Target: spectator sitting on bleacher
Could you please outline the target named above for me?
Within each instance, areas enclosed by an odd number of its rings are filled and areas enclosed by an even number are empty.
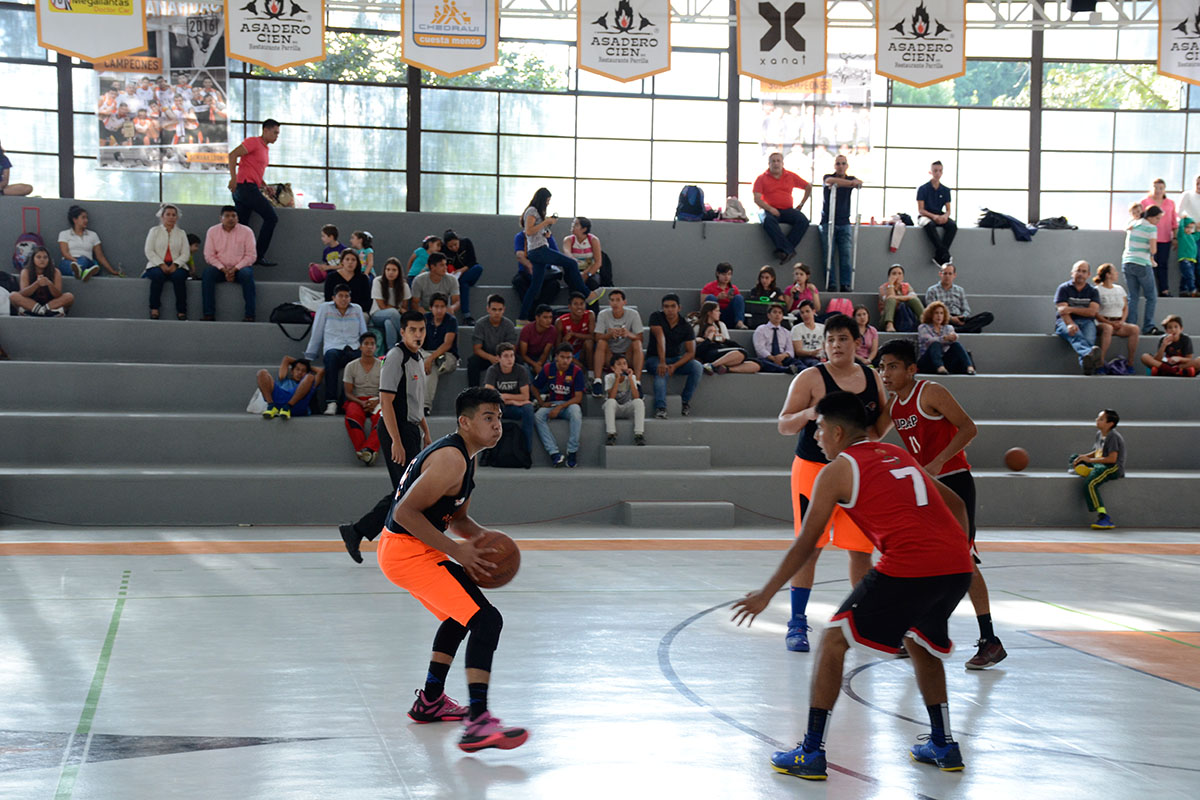
[[[114,268],[108,261],[103,251],[99,235],[88,228],[89,214],[82,206],[72,205],[68,211],[69,228],[60,232],[57,239],[61,256],[58,266],[60,271],[65,273],[69,268],[76,279],[86,281],[103,267],[109,274],[120,277],[124,276],[122,272]]]
[[[860,337],[857,343],[855,357],[859,362],[865,365],[873,365],[877,356],[879,345],[879,339],[878,330],[870,324],[869,309],[864,305],[859,305],[854,308],[854,319],[859,329]]]
[[[753,340],[755,354],[764,372],[783,373],[789,372],[795,374],[798,370],[790,335],[782,326],[784,307],[782,303],[771,303],[767,315],[768,321],[754,329]]]
[[[587,217],[580,216],[574,219],[570,234],[564,239],[563,244],[566,254],[575,259],[579,266],[581,276],[587,288],[592,291],[588,299],[588,305],[597,300],[604,293],[598,291],[603,287],[612,286],[611,269],[603,270],[603,255],[600,240],[591,233],[592,223]]]
[[[645,412],[644,402],[641,397],[636,373],[631,368],[625,355],[617,352],[613,357],[611,363],[612,372],[604,377],[606,397],[603,404],[606,429],[606,446],[615,445],[617,440],[615,419],[619,418],[633,417],[634,444],[640,446],[645,444],[644,432]]]
[[[326,301],[332,300],[337,287],[346,286],[350,290],[352,303],[358,306],[363,312],[372,307],[371,290],[371,281],[362,272],[361,261],[356,251],[346,248],[341,253],[339,263],[336,269],[329,272],[325,278],[324,293]]]
[[[505,308],[505,300],[500,294],[489,295],[487,307],[488,316],[472,328],[472,354],[468,359],[468,381],[470,386],[478,386],[483,373],[492,364],[498,363],[497,349],[500,342],[509,342],[516,345],[518,341],[518,335],[513,322],[504,316]]]
[[[201,272],[196,263],[196,256],[202,249],[203,242],[198,235],[189,233],[186,237],[188,242],[189,256],[186,265],[189,280],[201,280]]]
[[[925,309],[918,331],[918,345],[919,355],[917,363],[919,372],[944,374],[976,374],[968,353],[958,341],[954,327],[947,322],[948,314],[946,305],[936,300]]]
[[[320,234],[323,250],[320,262],[311,262],[309,266],[310,279],[315,283],[324,283],[329,273],[338,269],[341,263],[341,254],[349,248],[339,241],[339,230],[335,225],[327,224],[322,226]]]
[[[365,316],[360,307],[352,303],[349,287],[343,284],[335,288],[332,300],[321,304],[314,318],[311,335],[305,353],[306,359],[313,360],[321,354],[324,366],[326,414],[336,414],[341,389],[340,374],[344,366],[361,355],[358,345],[361,335],[367,331]]]
[[[483,272],[483,267],[479,264],[472,241],[468,238],[460,238],[453,229],[447,229],[443,235],[444,250],[448,261],[448,271],[457,279],[461,295],[461,308],[464,325],[474,325],[475,321],[470,311],[470,291],[478,282]]]
[[[532,264],[526,256],[526,237],[523,230],[514,235],[514,252],[517,263],[517,270],[511,283],[518,296],[522,301],[532,283]],[[559,287],[559,279],[562,273],[559,267],[550,264],[546,271],[541,291],[536,303],[549,305],[553,303]],[[559,251],[558,245],[552,232],[546,231],[547,246],[554,251]],[[524,327],[525,321],[518,320]]]
[[[746,351],[730,339],[728,328],[721,319],[719,305],[714,301],[707,301],[702,306],[696,318],[695,332],[695,359],[701,363],[705,374],[723,374],[727,372],[742,373],[758,373],[761,368],[758,362],[753,359],[748,359]]]
[[[244,321],[255,322],[256,306],[256,291],[252,266],[257,258],[254,234],[248,226],[239,223],[236,207],[224,206],[221,210],[219,223],[210,227],[206,233],[204,256],[207,265],[202,276],[203,319],[209,321],[215,320],[215,289],[218,282],[225,283],[235,282],[241,285],[244,303]]]
[[[190,253],[186,231],[176,225],[181,216],[177,206],[164,202],[155,213],[161,223],[151,228],[145,241],[144,250],[148,263],[142,275],[151,282],[149,301],[151,319],[159,319],[163,285],[169,280],[174,287],[178,320],[187,319],[187,301],[186,282],[188,278],[185,254]]]
[[[815,321],[816,312],[813,302],[807,299],[802,301],[799,310],[800,321],[792,326],[791,337],[797,366],[801,369],[817,365],[825,360],[824,345],[824,325]]]
[[[32,185],[23,183],[10,183],[10,173],[12,164],[4,152],[3,148],[0,146],[0,195],[17,196],[22,196],[29,195],[33,190]]]
[[[785,304],[785,314],[786,310],[785,296],[777,285],[777,277],[774,267],[765,264],[759,270],[755,284],[746,295],[746,303],[751,325],[761,325],[767,319],[771,305],[778,303]]]
[[[416,276],[425,270],[429,256],[435,253],[441,252],[443,241],[437,236],[426,236],[410,256],[408,263],[407,281],[411,285]]]
[[[257,384],[267,406],[263,413],[263,418],[270,419],[277,417],[287,420],[292,416],[308,416],[311,412],[310,405],[323,372],[320,368],[313,369],[309,360],[284,356],[280,365],[277,378],[273,378],[268,370],[262,369],[257,372]]]
[[[553,354],[558,343],[558,330],[554,323],[553,309],[548,305],[542,304],[535,309],[533,322],[525,325],[520,330],[517,344],[521,364],[527,367],[532,377],[538,375],[545,364],[553,358]]]
[[[62,290],[62,273],[52,264],[49,251],[44,247],[37,247],[30,256],[20,274],[18,291],[9,294],[10,304],[17,309],[19,314],[37,316],[65,316],[74,299],[73,294]]]
[[[534,401],[532,397],[531,379],[528,371],[522,366],[516,365],[516,349],[510,342],[503,342],[498,345],[498,362],[488,368],[484,378],[484,387],[497,390],[500,394],[503,401],[502,418],[519,421],[527,448],[532,453],[535,416]]]
[[[970,307],[964,290],[954,282],[956,277],[956,266],[950,262],[941,266],[939,270],[940,281],[928,288],[925,297],[926,306],[935,302],[942,302],[947,308],[949,315],[949,323],[953,325],[958,333],[979,333],[995,319],[989,311],[972,315]]]
[[[668,377],[681,371],[687,378],[682,394],[682,416],[690,416],[690,401],[696,390],[703,372],[702,366],[695,358],[694,329],[680,313],[680,302],[677,294],[669,293],[662,298],[660,311],[653,312],[649,318],[650,334],[649,354],[646,360],[646,370],[653,376],[655,415],[657,419],[667,419],[666,397]]]
[[[351,233],[350,242],[351,247],[359,255],[364,274],[370,278],[374,277],[374,260],[373,235],[368,231],[357,230]]]
[[[879,311],[886,331],[896,331],[894,321],[897,305],[901,303],[907,306],[913,312],[915,321],[919,322],[924,313],[924,306],[910,285],[904,280],[905,274],[904,266],[894,263],[889,269],[887,275],[887,281],[879,287]]]
[[[377,459],[380,446],[378,430],[380,423],[379,392],[382,363],[376,356],[377,340],[374,333],[368,332],[360,335],[359,344],[361,356],[346,365],[343,375],[345,426],[356,455],[365,466],[371,466]]]
[[[589,379],[599,377],[593,369],[593,361],[595,345],[595,331],[596,325],[595,314],[587,309],[585,296],[580,292],[572,292],[569,299],[568,312],[559,316],[556,321],[560,342],[571,345],[573,358],[576,364],[587,373]]]
[[[535,428],[555,468],[565,465],[571,468],[576,467],[582,421],[582,401],[584,382],[582,370],[573,362],[571,345],[562,342],[557,348],[554,361],[547,364],[535,379],[535,385],[541,394],[538,408],[535,413]],[[549,421],[556,418],[565,418],[568,422],[567,454],[565,459],[559,451],[556,440],[550,429]]]
[[[427,260],[427,269],[414,278],[411,285],[411,308],[423,314],[430,312],[431,297],[435,294],[440,294],[449,299],[448,312],[455,316],[460,304],[460,289],[458,281],[454,276],[447,273],[448,261],[446,255],[441,252],[430,254]]]
[[[1190,337],[1183,333],[1183,321],[1179,315],[1170,315],[1163,320],[1162,325],[1166,332],[1160,339],[1155,355],[1142,354],[1141,362],[1150,369],[1153,376],[1195,377],[1197,363]]]
[[[424,370],[426,374],[424,409],[427,417],[431,412],[434,398],[440,377],[451,374],[457,369],[459,358],[457,347],[458,325],[457,319],[448,312],[447,297],[436,293],[430,300],[430,312],[425,315],[426,327],[423,350],[424,356]]]
[[[1115,282],[1117,271],[1113,264],[1105,263],[1098,268],[1096,276],[1092,279],[1100,296],[1099,309],[1096,319],[1100,364],[1106,363],[1106,355],[1113,336],[1127,337],[1128,347],[1128,363],[1131,367],[1138,362],[1137,351],[1139,340],[1139,332],[1137,326],[1127,321],[1129,310],[1128,297],[1125,288]]]
[[[638,310],[626,308],[626,298],[623,290],[615,288],[608,292],[609,308],[600,311],[596,319],[596,345],[593,362],[597,369],[596,379],[593,383],[593,394],[598,396],[604,389],[598,384],[605,365],[617,354],[626,355],[628,363],[632,368],[635,380],[640,380],[644,359],[644,352],[642,344],[643,327]]]
[[[385,262],[381,275],[372,282],[371,291],[372,303],[370,317],[372,323],[384,331],[384,353],[388,351],[400,341],[400,316],[409,306],[410,288],[402,276],[402,267],[398,258],[392,257]]]
[[[784,293],[788,313],[798,312],[801,304],[806,300],[810,301],[815,310],[819,310],[821,306],[819,291],[811,282],[811,269],[800,261],[793,266],[793,284],[785,288]]]
[[[727,262],[721,262],[716,265],[715,280],[705,285],[700,291],[701,303],[712,301],[719,305],[722,322],[729,327],[740,329],[748,329],[745,320],[745,298],[732,281],[733,266]]]
[[[1096,345],[1097,333],[1095,317],[1099,314],[1100,296],[1096,288],[1089,283],[1090,269],[1088,262],[1079,260],[1072,267],[1072,279],[1063,283],[1057,288],[1054,300],[1057,310],[1055,333],[1069,343],[1078,356],[1084,375],[1092,375],[1100,364],[1100,348]]]

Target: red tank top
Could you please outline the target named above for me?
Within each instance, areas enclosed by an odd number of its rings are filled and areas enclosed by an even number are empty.
[[[890,415],[904,446],[922,466],[926,466],[932,459],[942,452],[959,430],[943,416],[929,416],[920,407],[921,395],[928,381],[918,380],[904,401],[895,395],[890,406]],[[939,473],[939,477],[971,469],[963,449],[947,461]]]
[[[907,452],[891,444],[864,441],[850,446],[839,455],[854,466],[854,479],[849,503],[839,503],[883,555],[874,567],[880,573],[894,577],[924,577],[972,572],[973,568],[967,536],[934,485],[933,481]]]

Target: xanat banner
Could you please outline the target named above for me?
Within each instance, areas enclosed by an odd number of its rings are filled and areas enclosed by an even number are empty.
[[[147,46],[146,17],[144,0],[37,0],[38,45],[86,61],[94,61],[144,51]]]
[[[794,2],[790,0],[737,0],[738,54],[738,73],[778,85],[785,86],[825,74],[826,68],[826,7],[824,2]]]
[[[488,68],[498,63],[498,49],[500,14],[497,0],[405,0],[403,7],[403,36],[402,61],[445,77],[451,77]]]
[[[670,69],[670,0],[577,0],[578,68],[625,82],[641,79]]]

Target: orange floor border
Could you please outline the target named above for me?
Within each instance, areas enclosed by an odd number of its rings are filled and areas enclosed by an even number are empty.
[[[181,541],[69,542],[24,542],[0,543],[0,556],[57,555],[85,556],[106,555],[173,555],[342,552],[343,548],[341,541],[300,540],[236,541],[185,540]],[[790,546],[792,539],[517,539],[518,546],[525,551],[783,551]],[[979,549],[983,552],[1079,554],[1200,555],[1200,543],[1110,542],[1013,542],[980,542]],[[374,543],[364,542],[363,551],[374,551]]]
[[[1035,636],[1144,673],[1200,690],[1200,663],[1194,648],[1200,647],[1200,631],[1076,631],[1032,630],[1028,632]]]

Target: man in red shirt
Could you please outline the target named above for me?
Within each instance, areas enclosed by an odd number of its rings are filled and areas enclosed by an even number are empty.
[[[811,222],[801,210],[811,195],[811,185],[802,178],[794,173],[784,169],[783,154],[776,152],[769,156],[767,171],[758,176],[753,185],[754,202],[765,211],[762,225],[775,247],[775,256],[781,264],[794,257],[798,246]],[[793,192],[795,188],[804,189],[804,195],[797,207],[792,204]],[[788,224],[792,227],[786,237],[782,233],[781,224]]]
[[[254,266],[274,266],[275,262],[266,261],[265,257],[278,219],[276,212],[264,193],[273,195],[273,191],[265,184],[264,173],[269,161],[268,146],[277,141],[280,131],[280,123],[273,119],[263,121],[261,136],[247,138],[229,154],[228,163],[231,176],[228,187],[232,194],[240,224],[247,225],[252,212],[258,213],[263,221],[256,243],[256,260]]]
[[[876,655],[899,653],[902,642],[910,657],[931,723],[931,739],[910,749],[912,759],[949,771],[963,770],[963,759],[950,729],[944,668],[941,662],[952,651],[947,622],[971,583],[973,569],[965,531],[969,525],[964,504],[954,492],[929,476],[903,448],[868,440],[866,411],[859,399],[848,392],[831,392],[817,404],[818,443],[831,462],[819,474],[799,537],[765,586],[734,604],[734,621],[751,623],[802,564],[808,560],[835,506],[841,506],[883,555],[838,609],[823,636],[817,667],[812,677],[807,735],[794,749],[775,752],[771,762],[774,770],[809,780],[823,780],[827,777],[824,745],[826,726],[842,685],[844,656],[852,643]]]

